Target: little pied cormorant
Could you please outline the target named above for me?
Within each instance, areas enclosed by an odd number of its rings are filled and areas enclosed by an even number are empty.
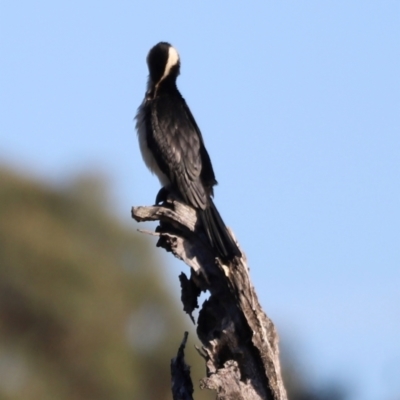
[[[204,144],[201,133],[190,110],[177,88],[176,81],[180,71],[180,60],[177,50],[168,43],[160,42],[151,49],[147,57],[149,76],[145,98],[138,110],[136,117],[136,124],[141,152],[146,165],[159,179],[163,188],[160,193],[166,190],[175,193],[187,204],[196,209],[211,245],[221,259],[228,260],[236,256],[240,257],[241,253],[226,227],[212,199],[213,193],[213,186],[217,184],[210,158]]]

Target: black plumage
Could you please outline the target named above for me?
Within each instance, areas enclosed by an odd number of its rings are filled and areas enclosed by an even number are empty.
[[[163,187],[168,190],[172,190],[181,197],[184,202],[198,210],[203,225],[211,245],[222,259],[229,259],[235,256],[241,256],[241,252],[232,238],[212,200],[213,188],[217,183],[209,155],[205,147],[201,133],[191,112],[176,86],[176,80],[180,70],[180,62],[178,53],[169,43],[161,42],[151,49],[147,58],[149,70],[149,77],[148,86],[145,98],[137,113],[137,127],[140,145],[144,160],[149,169],[158,176]]]

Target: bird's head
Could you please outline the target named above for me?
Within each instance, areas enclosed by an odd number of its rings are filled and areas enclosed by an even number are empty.
[[[163,81],[167,79],[175,81],[179,74],[180,68],[180,60],[179,55],[176,49],[167,42],[160,42],[153,47],[149,52],[147,58],[147,62],[149,70],[149,77],[152,85],[157,86]]]

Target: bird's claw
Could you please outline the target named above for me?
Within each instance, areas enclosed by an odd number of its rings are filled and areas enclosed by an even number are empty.
[[[159,191],[156,197],[156,198],[155,202],[157,206],[158,205],[161,203],[166,201],[169,193],[168,189],[167,189],[164,187],[162,187]]]

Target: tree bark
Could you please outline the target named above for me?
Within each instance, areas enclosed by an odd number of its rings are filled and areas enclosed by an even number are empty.
[[[207,377],[201,380],[200,386],[217,391],[217,400],[258,400],[263,399],[286,400],[287,396],[282,379],[279,357],[278,336],[273,323],[262,310],[251,282],[245,256],[224,263],[216,257],[198,220],[194,209],[173,198],[169,198],[161,205],[132,208],[132,217],[137,221],[160,221],[155,234],[159,236],[157,245],[172,253],[191,267],[189,279],[184,273],[180,274],[181,290],[181,297],[184,309],[194,322],[192,313],[198,306],[198,297],[202,291],[210,293],[210,297],[202,304],[197,323],[197,334],[203,346],[200,352],[206,361]],[[182,393],[190,393],[190,386],[183,388],[176,384],[188,385],[187,375],[181,380],[172,370],[175,387],[180,389]],[[175,360],[180,360],[185,365],[183,359],[184,340]],[[184,399],[192,397],[182,397],[176,392],[173,399]]]

